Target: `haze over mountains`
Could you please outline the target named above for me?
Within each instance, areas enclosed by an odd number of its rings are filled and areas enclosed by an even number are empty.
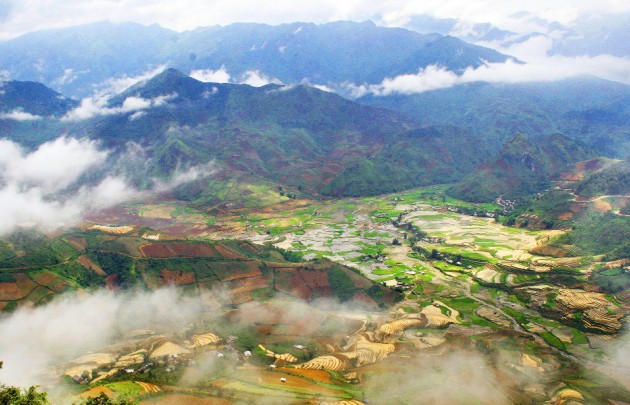
[[[372,21],[233,23],[177,31],[155,24],[99,22],[69,27],[66,19],[43,25],[58,28],[12,36],[0,26],[0,63],[0,343],[0,404],[12,384],[45,384],[43,389],[74,403],[94,404],[83,397],[100,395],[97,403],[118,403],[121,399],[156,404],[318,403],[322,404],[415,403],[420,396],[428,403],[629,403],[626,324],[630,310],[630,59],[625,14],[586,16],[583,8],[570,19],[549,4],[516,14],[513,2],[482,3],[437,0],[431,17],[416,11],[428,2],[408,2],[387,14],[398,0],[368,7],[360,0],[338,4],[351,11],[364,7]],[[201,4],[128,1],[106,3],[152,23],[158,6],[193,18]],[[13,23],[28,19],[23,3],[0,1],[0,21]],[[43,6],[27,2],[34,28]],[[46,7],[54,16],[67,6],[52,0]],[[110,16],[101,3],[87,3],[91,12]],[[91,21],[78,6],[71,21]],[[457,19],[442,8],[462,6]],[[316,10],[330,12],[328,0],[320,0]],[[255,2],[263,22],[268,9]]]
[[[454,71],[462,71],[468,67],[477,67],[487,62],[503,62],[509,57],[490,49],[471,45],[455,38],[434,34],[423,35],[407,30],[378,27],[372,23],[339,22],[320,25],[309,23],[297,23],[274,26],[259,24],[235,24],[224,27],[206,27],[182,33],[172,31],[153,25],[147,27],[137,24],[115,24],[104,22],[78,27],[32,33],[0,43],[0,51],[3,55],[0,70],[5,70],[11,78],[18,80],[37,80],[69,96],[86,96],[94,91],[94,86],[121,75],[133,76],[146,72],[150,66],[169,65],[185,72],[196,71],[200,74],[223,71],[223,78],[230,77],[239,82],[253,82],[257,78],[291,84],[304,82],[322,85],[340,85],[345,82],[358,83],[376,83],[388,76],[412,73],[430,65],[440,64]]]
[[[518,197],[544,190],[554,178],[577,162],[598,156],[627,159],[630,153],[630,133],[627,126],[630,108],[630,85],[589,76],[543,74],[540,81],[492,77],[498,71],[514,69],[514,75],[529,64],[491,49],[423,30],[451,33],[462,27],[453,22],[419,17],[409,22],[416,31],[378,26],[371,22],[297,23],[279,25],[247,24],[207,27],[179,33],[154,25],[100,23],[32,33],[0,43],[0,67],[10,79],[2,82],[0,126],[4,137],[32,151],[61,136],[92,139],[108,152],[104,166],[81,179],[97,184],[112,172],[135,190],[152,189],[158,179],[176,177],[179,172],[199,167],[221,172],[220,181],[196,179],[177,195],[200,204],[214,201],[217,187],[239,176],[256,176],[265,184],[292,188],[293,192],[316,196],[366,196],[433,184],[458,183],[449,190],[452,195],[476,201],[491,201],[499,196]],[[497,39],[500,33],[489,26],[479,26],[468,32],[493,32]],[[548,25],[547,33],[567,27]]]

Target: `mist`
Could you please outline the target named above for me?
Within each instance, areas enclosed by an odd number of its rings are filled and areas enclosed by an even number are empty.
[[[50,378],[43,374],[44,369],[112,343],[114,339],[132,330],[156,326],[175,331],[191,322],[203,312],[199,297],[187,297],[174,288],[165,288],[152,292],[142,291],[119,292],[103,290],[88,294],[67,294],[44,306],[33,308],[22,307],[6,317],[0,319],[0,358],[4,363],[4,368],[0,372],[0,383],[24,386],[43,383]]]
[[[183,184],[211,174],[214,170],[212,163],[191,167],[175,169],[167,179],[150,179],[150,187],[145,190],[138,190],[129,183],[124,170],[114,173],[108,173],[108,161],[112,152],[100,148],[97,142],[87,139],[76,139],[63,136],[55,140],[40,145],[36,150],[28,151],[12,141],[0,139],[0,208],[0,237],[9,234],[19,228],[37,226],[46,231],[71,226],[80,221],[83,214],[144,197],[151,193],[163,193]],[[146,156],[141,148],[132,144],[123,156],[127,158],[127,164],[133,157],[146,163]],[[82,179],[89,175],[97,176],[98,181],[88,184],[82,184]]]
[[[397,359],[395,363],[385,360],[383,364],[388,366],[384,371],[369,375],[365,382],[364,397],[374,404],[408,404],[412,403],[433,404],[458,404],[477,403],[498,405],[514,403],[500,389],[503,384],[496,377],[481,355],[469,350],[458,349],[443,353],[420,353],[406,360]]]

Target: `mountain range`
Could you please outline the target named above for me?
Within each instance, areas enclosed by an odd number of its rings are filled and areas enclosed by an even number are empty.
[[[235,82],[245,81],[251,74],[264,75],[269,80],[291,84],[302,82],[334,86],[344,83],[379,82],[388,76],[417,72],[419,68],[437,64],[457,72],[489,62],[504,62],[509,57],[491,49],[469,44],[457,38],[435,34],[421,34],[405,29],[380,27],[371,22],[339,22],[317,25],[310,23],[296,23],[273,26],[262,24],[234,24],[223,27],[204,27],[181,33],[169,30],[156,25],[147,26],[131,23],[117,24],[103,22],[64,29],[33,32],[11,40],[0,42],[0,69],[16,80],[35,80],[69,96],[82,97],[89,95],[112,78],[139,75],[159,65],[165,65],[187,72],[198,70],[215,71],[223,68]]]
[[[423,122],[424,115],[417,116],[360,104],[335,94],[304,85],[289,86],[272,84],[261,87],[243,85],[200,82],[174,69],[168,69],[154,77],[133,86],[96,107],[91,116],[81,116],[84,105],[64,98],[40,85],[30,83],[6,82],[5,87],[26,89],[13,97],[27,105],[46,99],[51,106],[30,111],[51,114],[23,122],[6,117],[0,121],[8,138],[31,147],[64,134],[78,137],[89,136],[115,152],[111,157],[120,170],[127,172],[141,186],[145,178],[164,177],[176,169],[213,162],[231,177],[239,173],[258,176],[269,181],[315,195],[351,196],[372,195],[426,185],[465,181],[456,194],[469,193],[476,200],[490,200],[499,195],[516,190],[536,192],[567,165],[596,155],[597,151],[578,137],[506,128],[505,132],[493,136],[456,120]],[[131,144],[141,146],[147,158],[140,170],[115,157],[123,156]],[[204,185],[197,185],[189,199],[204,201],[210,198]],[[0,105],[0,112],[23,106],[16,102]],[[444,109],[444,114],[455,114],[453,110]]]

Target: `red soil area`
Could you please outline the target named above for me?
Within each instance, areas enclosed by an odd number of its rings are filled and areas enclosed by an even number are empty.
[[[324,270],[319,270],[301,269],[297,272],[304,282],[309,288],[325,287],[329,285],[328,281],[327,272]]]
[[[241,278],[252,277],[261,275],[262,273],[259,267],[259,263],[254,261],[249,261],[245,262],[225,262],[208,264],[220,280],[225,281],[229,281]]]
[[[35,282],[52,290],[56,292],[60,292],[64,290],[68,285],[64,280],[55,274],[50,272],[46,272],[36,276],[33,278]]]
[[[573,213],[571,212],[566,212],[559,215],[558,214],[558,219],[563,220],[569,220],[573,218]]]
[[[238,246],[249,253],[255,254],[259,253],[259,249],[257,249],[254,245],[247,243],[242,243]]]
[[[577,213],[581,212],[584,208],[585,207],[584,204],[575,203],[570,205],[570,209],[573,213]]]
[[[598,159],[593,159],[577,163],[576,165],[576,169],[582,171],[591,171],[600,169],[602,166],[602,162]]]
[[[85,267],[86,267],[92,270],[96,273],[102,276],[106,276],[107,275],[105,271],[98,265],[93,262],[87,257],[83,255],[79,257],[78,257],[77,261]]]
[[[187,257],[217,257],[216,253],[212,248],[212,247],[206,244],[201,244],[181,243],[176,242],[172,243],[154,243],[140,246],[140,250],[143,256],[153,258]]]
[[[359,290],[353,297],[352,300],[355,302],[360,303],[369,307],[374,308],[378,308],[378,304],[368,295],[363,290]]]
[[[319,177],[307,174],[303,174],[302,176],[303,180],[310,183],[319,180]]]
[[[221,244],[214,245],[216,250],[223,258],[228,259],[240,259],[245,258],[244,256],[237,252],[226,246]]]
[[[30,293],[39,285],[32,280],[25,274],[15,274],[16,284],[20,294],[20,298],[26,297]]]
[[[72,238],[67,238],[66,242],[72,247],[78,251],[82,251],[86,249],[87,247],[87,241],[85,238],[81,238],[71,237]]]
[[[276,282],[275,285],[276,289],[290,295],[307,301],[311,299],[311,289],[307,286],[299,275],[297,271],[288,271],[288,269],[282,269],[282,271],[278,271],[275,278]]]
[[[252,277],[235,280],[225,284],[230,290],[230,294],[235,294],[243,292],[249,292],[260,289],[270,287],[270,281],[269,277],[260,276],[258,277]]]
[[[22,298],[22,297],[16,283],[10,283],[2,282],[0,285],[0,300],[6,301],[7,300],[16,300]]]
[[[164,269],[160,273],[160,278],[164,286],[165,285],[176,285],[178,286],[187,284],[191,284],[196,282],[195,274],[191,272],[189,273],[184,273],[180,271],[176,270],[170,271],[172,270]]]

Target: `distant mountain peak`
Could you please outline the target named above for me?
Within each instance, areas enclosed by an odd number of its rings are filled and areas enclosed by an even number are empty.
[[[146,99],[152,99],[161,96],[167,96],[176,94],[179,99],[195,100],[203,96],[208,91],[208,84],[199,81],[189,76],[174,68],[168,68],[150,79],[140,82],[131,87],[122,93],[114,97],[110,101],[110,105],[121,105],[127,97],[138,97]]]

